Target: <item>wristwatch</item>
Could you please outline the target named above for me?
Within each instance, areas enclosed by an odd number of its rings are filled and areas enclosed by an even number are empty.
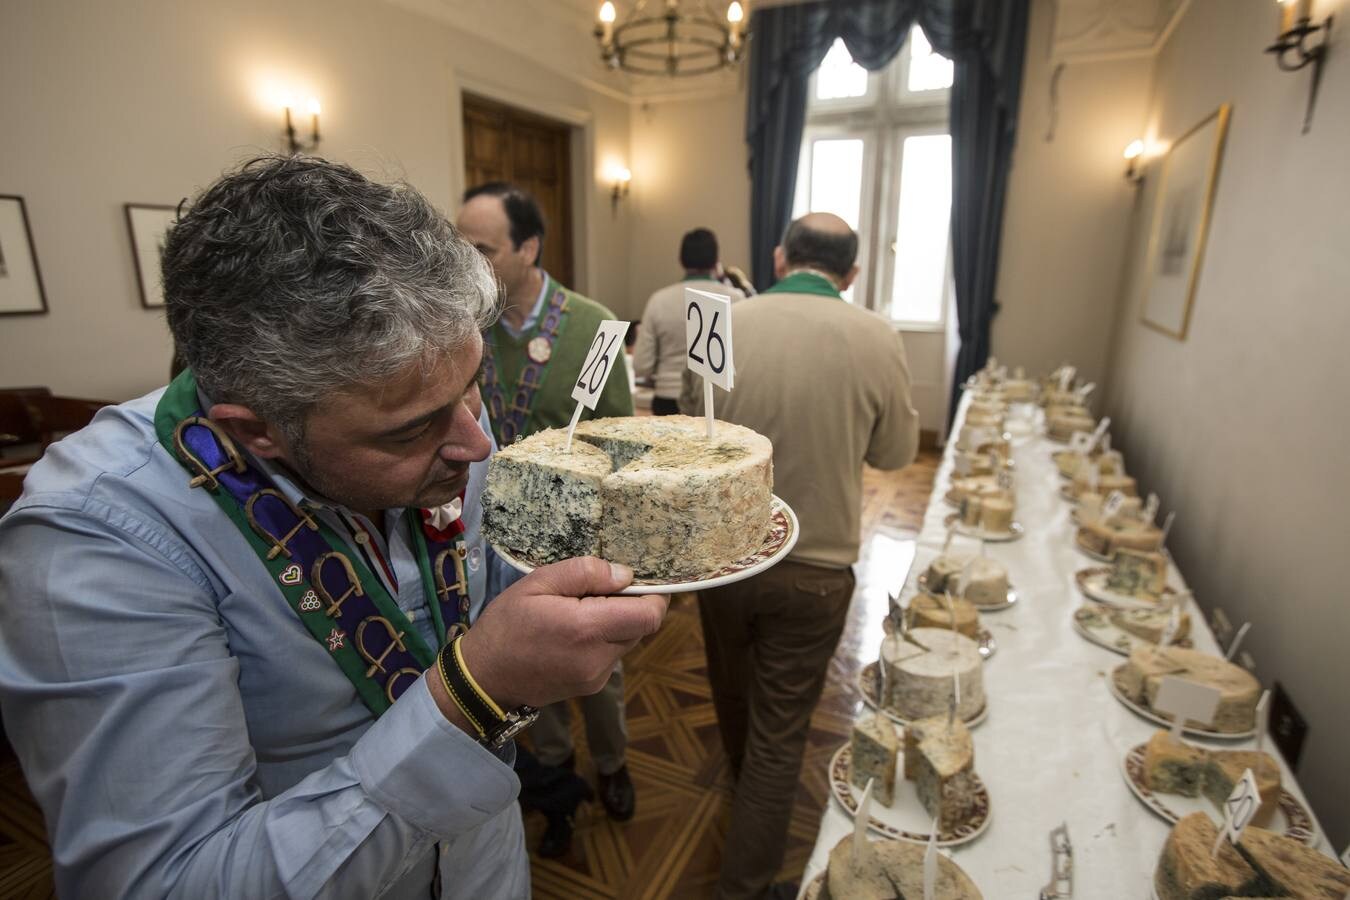
[[[460,647],[461,634],[445,645],[438,656],[437,666],[446,691],[476,732],[479,742],[486,747],[495,750],[502,747],[527,728],[538,718],[539,710],[533,706],[523,705],[505,711],[481,689],[465,666]]]

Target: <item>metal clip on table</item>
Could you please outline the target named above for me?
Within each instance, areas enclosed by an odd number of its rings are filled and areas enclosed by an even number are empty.
[[[1050,844],[1052,852],[1052,880],[1040,891],[1039,900],[1064,900],[1073,896],[1073,852],[1065,822],[1049,833]]]

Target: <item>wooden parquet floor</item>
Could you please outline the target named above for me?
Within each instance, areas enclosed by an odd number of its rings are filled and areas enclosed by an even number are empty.
[[[535,898],[646,900],[711,897],[730,811],[731,783],[710,698],[697,605],[692,595],[675,597],[665,626],[625,658],[625,682],[630,741],[627,761],[638,793],[635,819],[622,825],[609,820],[597,801],[580,809],[571,853],[559,861],[531,857]],[[887,588],[897,585],[907,568],[940,457],[931,451],[897,474],[866,471],[863,498],[863,554],[858,566],[858,586],[841,643],[831,663],[825,691],[813,717],[780,880],[797,881],[809,857],[828,794],[825,772],[829,758],[847,736],[861,700],[854,684],[858,669],[876,655]],[[6,745],[0,760],[0,898],[54,898],[42,816],[28,792],[18,766]],[[574,715],[579,772],[590,774],[579,713]],[[525,817],[528,844],[535,847],[546,823],[534,812]]]

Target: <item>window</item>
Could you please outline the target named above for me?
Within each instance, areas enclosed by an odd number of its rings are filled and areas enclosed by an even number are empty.
[[[794,217],[811,210],[837,213],[860,233],[859,278],[845,298],[867,305],[908,329],[941,329],[950,294],[951,143],[948,128],[948,97],[953,75],[952,62],[936,53],[917,24],[899,54],[883,71],[869,73],[853,62],[842,40],[836,40],[812,78],[794,204]]]

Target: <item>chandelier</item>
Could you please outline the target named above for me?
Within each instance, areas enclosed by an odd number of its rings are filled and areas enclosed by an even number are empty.
[[[714,13],[708,0],[685,2],[678,0],[638,0],[624,21],[616,24],[617,12],[613,2],[606,0],[600,7],[595,34],[600,46],[602,60],[611,68],[644,75],[690,76],[708,73],[739,62],[746,46],[745,11],[741,2],[730,2],[723,18]]]

